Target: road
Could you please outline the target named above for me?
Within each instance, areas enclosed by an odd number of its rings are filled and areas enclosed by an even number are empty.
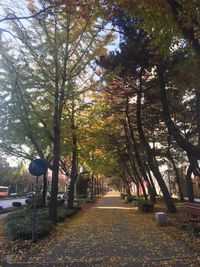
[[[23,197],[15,197],[17,198],[13,198],[7,199],[9,198],[5,199],[0,199],[0,206],[4,207],[3,208],[3,209],[12,207],[12,203],[18,201],[16,202],[21,202],[23,206],[24,203],[25,205],[25,199],[27,198]]]

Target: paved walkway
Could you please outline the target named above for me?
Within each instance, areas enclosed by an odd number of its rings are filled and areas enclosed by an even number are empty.
[[[117,194],[109,193],[99,201],[97,205],[92,208],[83,211],[70,220],[58,225],[57,230],[49,237],[35,244],[30,253],[20,260],[25,263],[29,262],[30,266],[117,266],[137,267],[144,266],[148,267],[155,266],[171,266],[175,267],[192,266],[200,266],[198,262],[198,258],[194,251],[187,245],[183,242],[185,237],[182,231],[176,230],[173,226],[162,228],[156,226],[154,216],[139,213],[136,208],[132,208],[129,204],[124,203]],[[14,266],[22,266],[22,264],[18,265]]]

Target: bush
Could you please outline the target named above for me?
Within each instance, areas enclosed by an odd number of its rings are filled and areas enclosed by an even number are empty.
[[[67,217],[71,217],[77,213],[77,211],[75,210],[71,210],[64,207],[60,208],[58,210],[58,221],[62,221]]]
[[[65,200],[64,198],[62,199],[58,199],[57,202],[57,206],[62,206],[64,204]]]
[[[43,206],[43,200],[41,196],[37,196],[35,200],[36,202],[36,207],[38,208],[42,208]],[[34,206],[33,199],[33,197],[30,197],[25,200],[25,201],[27,205],[31,208],[35,207]]]
[[[140,211],[145,212],[152,212],[154,209],[154,203],[151,202],[151,201],[143,199],[139,199],[138,202],[138,207]]]
[[[15,207],[21,207],[22,203],[21,205],[21,202],[12,202],[12,206]]]
[[[87,203],[95,203],[96,200],[94,199],[88,199],[84,202]]]
[[[87,198],[87,195],[85,194],[81,195],[78,195],[78,198]]]
[[[5,220],[5,232],[9,239],[13,240],[20,239],[31,239],[32,237],[32,212],[27,210],[22,210],[24,211],[21,211],[9,214]],[[45,235],[49,233],[53,225],[52,224],[47,218],[47,211],[41,210],[42,211],[37,211],[36,218],[36,234],[37,238],[40,238]]]
[[[133,195],[129,195],[126,197],[126,201],[130,203],[133,203],[131,202],[137,200],[136,197],[132,196]]]
[[[22,210],[15,212],[9,214],[5,219],[5,232],[8,238],[12,240],[20,239],[27,240],[32,239],[32,226],[33,210],[28,209],[26,210]],[[41,209],[37,209],[36,214],[36,238],[40,238],[48,234],[51,230],[53,226],[52,222],[48,219],[48,210],[47,208],[43,208]],[[62,221],[63,220],[67,217],[71,217],[78,212],[75,210],[70,210],[64,207],[59,207],[57,211],[58,211],[58,221]]]
[[[126,195],[127,197],[128,195],[124,193],[121,193],[121,198],[124,199],[125,199]]]

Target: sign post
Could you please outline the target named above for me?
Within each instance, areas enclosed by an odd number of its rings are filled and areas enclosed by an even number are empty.
[[[33,195],[33,211],[32,228],[32,242],[36,242],[36,230],[35,232],[36,226],[36,208],[38,196],[37,194],[38,188],[38,177],[45,174],[47,171],[47,164],[45,160],[41,159],[36,159],[32,161],[31,162],[29,166],[29,172],[34,176],[36,176],[36,185],[35,192]]]

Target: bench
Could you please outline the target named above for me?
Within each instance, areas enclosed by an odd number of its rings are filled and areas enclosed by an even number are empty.
[[[198,222],[200,222],[200,204],[188,202],[185,202],[184,205],[185,210],[189,219],[189,221]]]

